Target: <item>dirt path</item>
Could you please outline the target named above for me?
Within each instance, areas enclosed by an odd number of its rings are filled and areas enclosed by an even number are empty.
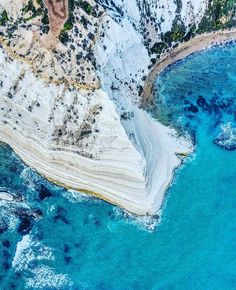
[[[62,28],[68,17],[68,0],[45,0],[45,3],[48,9],[48,13],[50,26],[50,31],[46,40],[47,41],[49,46],[55,46],[58,41],[58,37]]]

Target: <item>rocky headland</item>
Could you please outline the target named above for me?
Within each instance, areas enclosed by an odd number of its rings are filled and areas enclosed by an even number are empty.
[[[50,180],[67,187],[88,192],[120,206],[138,215],[155,214],[161,206],[167,188],[172,179],[174,169],[180,165],[184,157],[192,151],[191,141],[179,135],[174,128],[167,127],[151,117],[147,109],[153,105],[152,86],[157,73],[173,62],[217,42],[235,39],[235,9],[234,2],[225,6],[225,1],[187,0],[176,1],[172,0],[164,1],[120,0],[115,1],[101,0],[44,0],[34,0],[14,1],[2,0],[0,6],[0,140],[9,144],[24,161]]]

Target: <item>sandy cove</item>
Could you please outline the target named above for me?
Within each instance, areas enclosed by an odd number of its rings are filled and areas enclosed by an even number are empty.
[[[153,91],[154,87],[154,83],[157,76],[159,74],[166,68],[177,61],[183,59],[192,54],[206,49],[212,46],[221,44],[236,40],[236,28],[231,30],[226,30],[208,33],[196,36],[187,42],[180,45],[169,52],[162,55],[161,57],[153,67],[145,83],[143,92],[142,96],[141,105],[144,108],[149,105],[152,104],[154,97]]]

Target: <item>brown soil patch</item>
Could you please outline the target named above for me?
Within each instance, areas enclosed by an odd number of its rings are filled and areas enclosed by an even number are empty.
[[[61,30],[63,27],[68,17],[68,0],[45,0],[45,3],[47,7],[48,11],[49,20],[50,26],[50,30],[48,35],[46,39],[47,45],[53,47],[57,44],[59,35]]]

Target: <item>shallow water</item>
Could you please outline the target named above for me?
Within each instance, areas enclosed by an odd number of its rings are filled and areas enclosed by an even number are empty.
[[[161,107],[162,117],[170,123],[175,123],[190,134],[196,143],[196,150],[176,174],[173,186],[169,189],[160,220],[144,218],[136,219],[116,207],[96,199],[78,194],[53,185],[25,166],[17,156],[6,146],[0,146],[0,190],[12,192],[24,197],[23,201],[12,203],[0,202],[0,264],[0,289],[153,289],[157,290],[178,289],[183,290],[196,289],[236,289],[236,151],[224,149],[216,140],[222,130],[221,125],[231,124],[230,131],[235,125],[236,65],[236,45],[211,49],[189,57],[185,60],[170,67],[158,78],[156,85],[159,92],[157,102]],[[206,102],[199,102],[199,96],[203,97]]]

